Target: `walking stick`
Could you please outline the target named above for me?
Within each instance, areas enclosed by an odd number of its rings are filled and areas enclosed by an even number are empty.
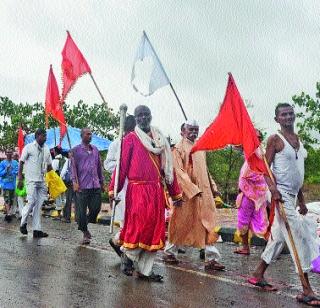
[[[114,194],[114,198],[111,203],[112,211],[109,233],[112,234],[113,232],[113,228],[115,213],[118,191],[119,177],[120,171],[121,157],[122,143],[124,131],[124,125],[127,109],[127,105],[123,104],[120,107],[120,119],[119,136],[120,140],[119,147],[117,154],[116,164],[115,175]]]
[[[286,229],[288,233],[289,241],[291,245],[293,251],[294,257],[298,270],[299,277],[303,287],[308,288],[308,285],[303,272],[300,260],[293,237],[289,223],[285,212],[283,203],[279,201],[279,209],[280,215],[282,218],[284,222]],[[269,177],[270,177],[274,185],[275,184],[276,184],[274,177],[271,171],[268,163],[264,154],[263,155],[263,159],[267,169]]]

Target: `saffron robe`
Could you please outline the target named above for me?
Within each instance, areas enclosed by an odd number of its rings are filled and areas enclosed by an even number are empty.
[[[119,243],[125,248],[130,249],[141,248],[148,251],[156,251],[164,247],[165,239],[165,219],[166,197],[162,177],[160,156],[153,154],[146,149],[138,137],[135,132],[130,132],[123,140],[120,167],[118,191],[122,190],[126,178],[128,178],[128,184],[126,194],[126,202],[124,224],[120,237]],[[175,176],[172,184],[166,184],[168,192],[173,200],[181,199],[182,195]],[[115,182],[115,171],[109,186],[109,195],[112,195]]]
[[[183,202],[181,207],[174,207],[171,219],[169,225],[169,242],[176,245],[184,245],[198,248],[202,248],[215,242],[219,236],[214,232],[215,225],[216,211],[214,199],[209,180],[215,192],[217,188],[213,180],[209,176],[206,163],[206,156],[205,152],[201,151],[192,154],[192,160],[190,163],[190,153],[193,143],[184,137],[175,147],[173,151],[174,159],[174,166],[178,182],[183,194]],[[201,192],[201,196],[195,196]]]

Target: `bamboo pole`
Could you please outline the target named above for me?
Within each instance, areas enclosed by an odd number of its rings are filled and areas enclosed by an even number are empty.
[[[285,212],[283,202],[278,202],[279,208],[279,212],[284,222],[286,229],[288,233],[289,241],[291,245],[293,252],[295,261],[298,269],[298,273],[301,283],[304,288],[308,288],[309,287],[304,275],[301,264],[297,249],[294,240],[288,220]],[[268,173],[269,176],[273,183],[274,184],[276,185],[276,183],[273,175],[265,156],[265,154],[263,154],[263,159],[267,169]]]
[[[107,106],[107,102],[105,100],[104,95],[103,97],[102,93],[99,88],[92,74],[90,72],[89,74],[100,96],[104,104]]]

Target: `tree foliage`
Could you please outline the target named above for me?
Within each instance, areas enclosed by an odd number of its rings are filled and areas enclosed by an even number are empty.
[[[7,97],[0,97],[0,150],[3,150],[9,147],[15,147],[17,144],[17,134],[20,124],[27,134],[33,132],[38,128],[45,128],[45,117],[43,104],[38,102],[33,104],[27,103],[21,103],[17,104],[13,102]],[[63,105],[67,124],[78,128],[89,127],[93,132],[98,134],[103,137],[113,139],[113,134],[118,126],[119,119],[118,115],[114,113],[112,109],[101,104],[95,104],[90,106],[82,101],[79,101],[75,106]],[[49,127],[57,127],[58,123],[50,118],[49,123]]]
[[[294,95],[292,99],[295,106],[299,107],[300,111],[296,114],[298,121],[297,126],[299,135],[302,139],[306,145],[311,146],[320,144],[319,136],[320,132],[320,82],[317,82],[316,87],[316,98],[312,98],[310,95],[303,92],[299,95]]]
[[[235,150],[232,146],[222,150],[207,153],[207,162],[209,171],[218,186],[219,189],[222,194],[224,200],[228,203],[234,203],[236,196],[238,192],[238,181],[240,170],[243,164],[244,160],[242,152]]]

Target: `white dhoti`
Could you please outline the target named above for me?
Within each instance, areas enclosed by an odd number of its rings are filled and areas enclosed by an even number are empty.
[[[41,207],[44,201],[47,197],[47,187],[46,187],[44,182],[30,182],[26,184],[27,192],[27,205],[23,206],[22,213],[21,226],[27,222],[28,215],[33,211],[32,222],[32,226],[33,230],[36,230],[41,231]]]
[[[137,271],[146,276],[150,276],[152,273],[153,266],[156,255],[156,252],[151,252],[144,250],[140,248],[132,249],[128,249],[122,248],[123,251],[128,258],[134,263],[134,267]]]
[[[280,191],[284,202],[284,208],[298,254],[303,272],[309,272],[311,268],[311,263],[318,255],[318,248],[316,232],[316,225],[314,221],[308,217],[299,214],[296,210],[296,196],[287,193],[283,191]],[[285,242],[286,242],[297,271],[297,267],[295,261],[292,247],[289,241],[288,234],[284,223],[277,209],[276,208],[274,222],[271,229],[271,234],[266,247],[261,257],[268,265],[273,261],[275,261],[282,251]]]
[[[221,256],[218,249],[213,245],[207,245],[205,246],[205,250],[206,260],[209,261],[213,261],[211,260],[218,261],[221,257]],[[178,255],[178,251],[180,247],[167,241],[165,246],[164,253],[167,255],[171,255],[175,257],[179,256]]]

